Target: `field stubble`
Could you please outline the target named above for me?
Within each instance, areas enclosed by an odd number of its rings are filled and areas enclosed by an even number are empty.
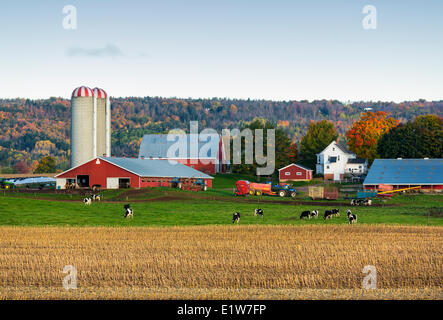
[[[443,261],[443,227],[431,227],[367,225],[353,226],[241,226],[168,227],[0,227],[0,299],[209,299],[308,299],[361,298],[442,299]],[[377,267],[377,290],[362,290],[363,268],[366,264]],[[77,270],[77,289],[67,291],[62,288],[62,280],[67,275],[62,272],[65,265],[73,265]]]

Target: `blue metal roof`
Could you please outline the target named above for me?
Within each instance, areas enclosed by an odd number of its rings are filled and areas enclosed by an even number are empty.
[[[443,185],[443,159],[375,159],[363,184],[366,185],[377,185],[381,184],[396,185]]]
[[[142,177],[167,177],[190,178],[201,178],[212,179],[213,177],[178,162],[170,160],[157,160],[134,158],[101,157],[99,159],[106,161]]]
[[[168,134],[148,134],[143,136],[139,151],[139,157],[150,158],[214,158],[218,159],[220,136],[217,134],[188,134],[172,136],[175,140],[173,141],[168,141]],[[191,143],[195,141],[198,147],[196,155],[191,154]],[[168,156],[168,150],[173,150],[177,152],[172,156]],[[177,148],[181,148],[185,153],[185,155],[179,155]]]

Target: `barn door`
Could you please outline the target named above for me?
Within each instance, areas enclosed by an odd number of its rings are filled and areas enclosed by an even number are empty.
[[[108,176],[107,181],[107,189],[118,189],[119,187],[119,178],[109,178]]]

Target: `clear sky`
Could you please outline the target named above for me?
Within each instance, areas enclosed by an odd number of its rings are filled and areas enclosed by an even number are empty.
[[[217,97],[287,100],[337,99],[343,101],[399,101],[420,99],[443,100],[443,0],[437,0],[303,0],[298,1],[268,0],[200,0],[117,1],[43,0],[39,1],[1,0],[0,5],[0,98],[46,98],[52,96],[70,97],[72,90],[79,85],[103,87],[111,96]],[[63,8],[67,5],[74,5],[77,10],[77,30],[63,29]],[[363,29],[362,21],[366,15],[362,12],[364,5],[373,5],[377,10],[377,29]]]

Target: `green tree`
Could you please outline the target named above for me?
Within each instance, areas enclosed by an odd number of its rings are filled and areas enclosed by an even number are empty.
[[[325,149],[330,143],[338,138],[338,134],[332,122],[325,120],[317,122],[312,121],[309,126],[308,130],[305,136],[301,139],[300,146],[300,150],[301,162],[306,166],[312,169],[316,168],[315,167],[316,161],[316,155]]]
[[[382,158],[422,158],[426,157],[433,158],[443,158],[443,118],[434,115],[418,116],[414,121],[410,121],[406,124],[402,124],[392,129],[381,137],[378,143],[377,152]]]
[[[56,170],[56,164],[54,158],[50,156],[45,156],[47,157],[44,157],[40,160],[36,169],[34,172],[35,173],[54,173]]]
[[[263,129],[263,151],[265,158],[267,155],[267,129],[275,129],[275,168],[274,175],[276,175],[277,169],[282,167],[290,163],[290,155],[294,152],[291,148],[291,141],[287,134],[282,129],[278,128],[271,122],[262,118],[256,118],[250,122],[242,122],[240,125],[241,130],[250,129],[252,132],[254,147],[256,142],[255,131],[257,129]],[[235,164],[231,167],[233,172],[247,174],[255,175],[258,166],[264,166],[267,164],[259,165],[255,162],[255,156],[252,164],[245,164],[245,138],[242,138],[242,164]],[[232,156],[232,140],[231,143],[231,158]],[[255,147],[254,149],[254,156],[255,154]]]

